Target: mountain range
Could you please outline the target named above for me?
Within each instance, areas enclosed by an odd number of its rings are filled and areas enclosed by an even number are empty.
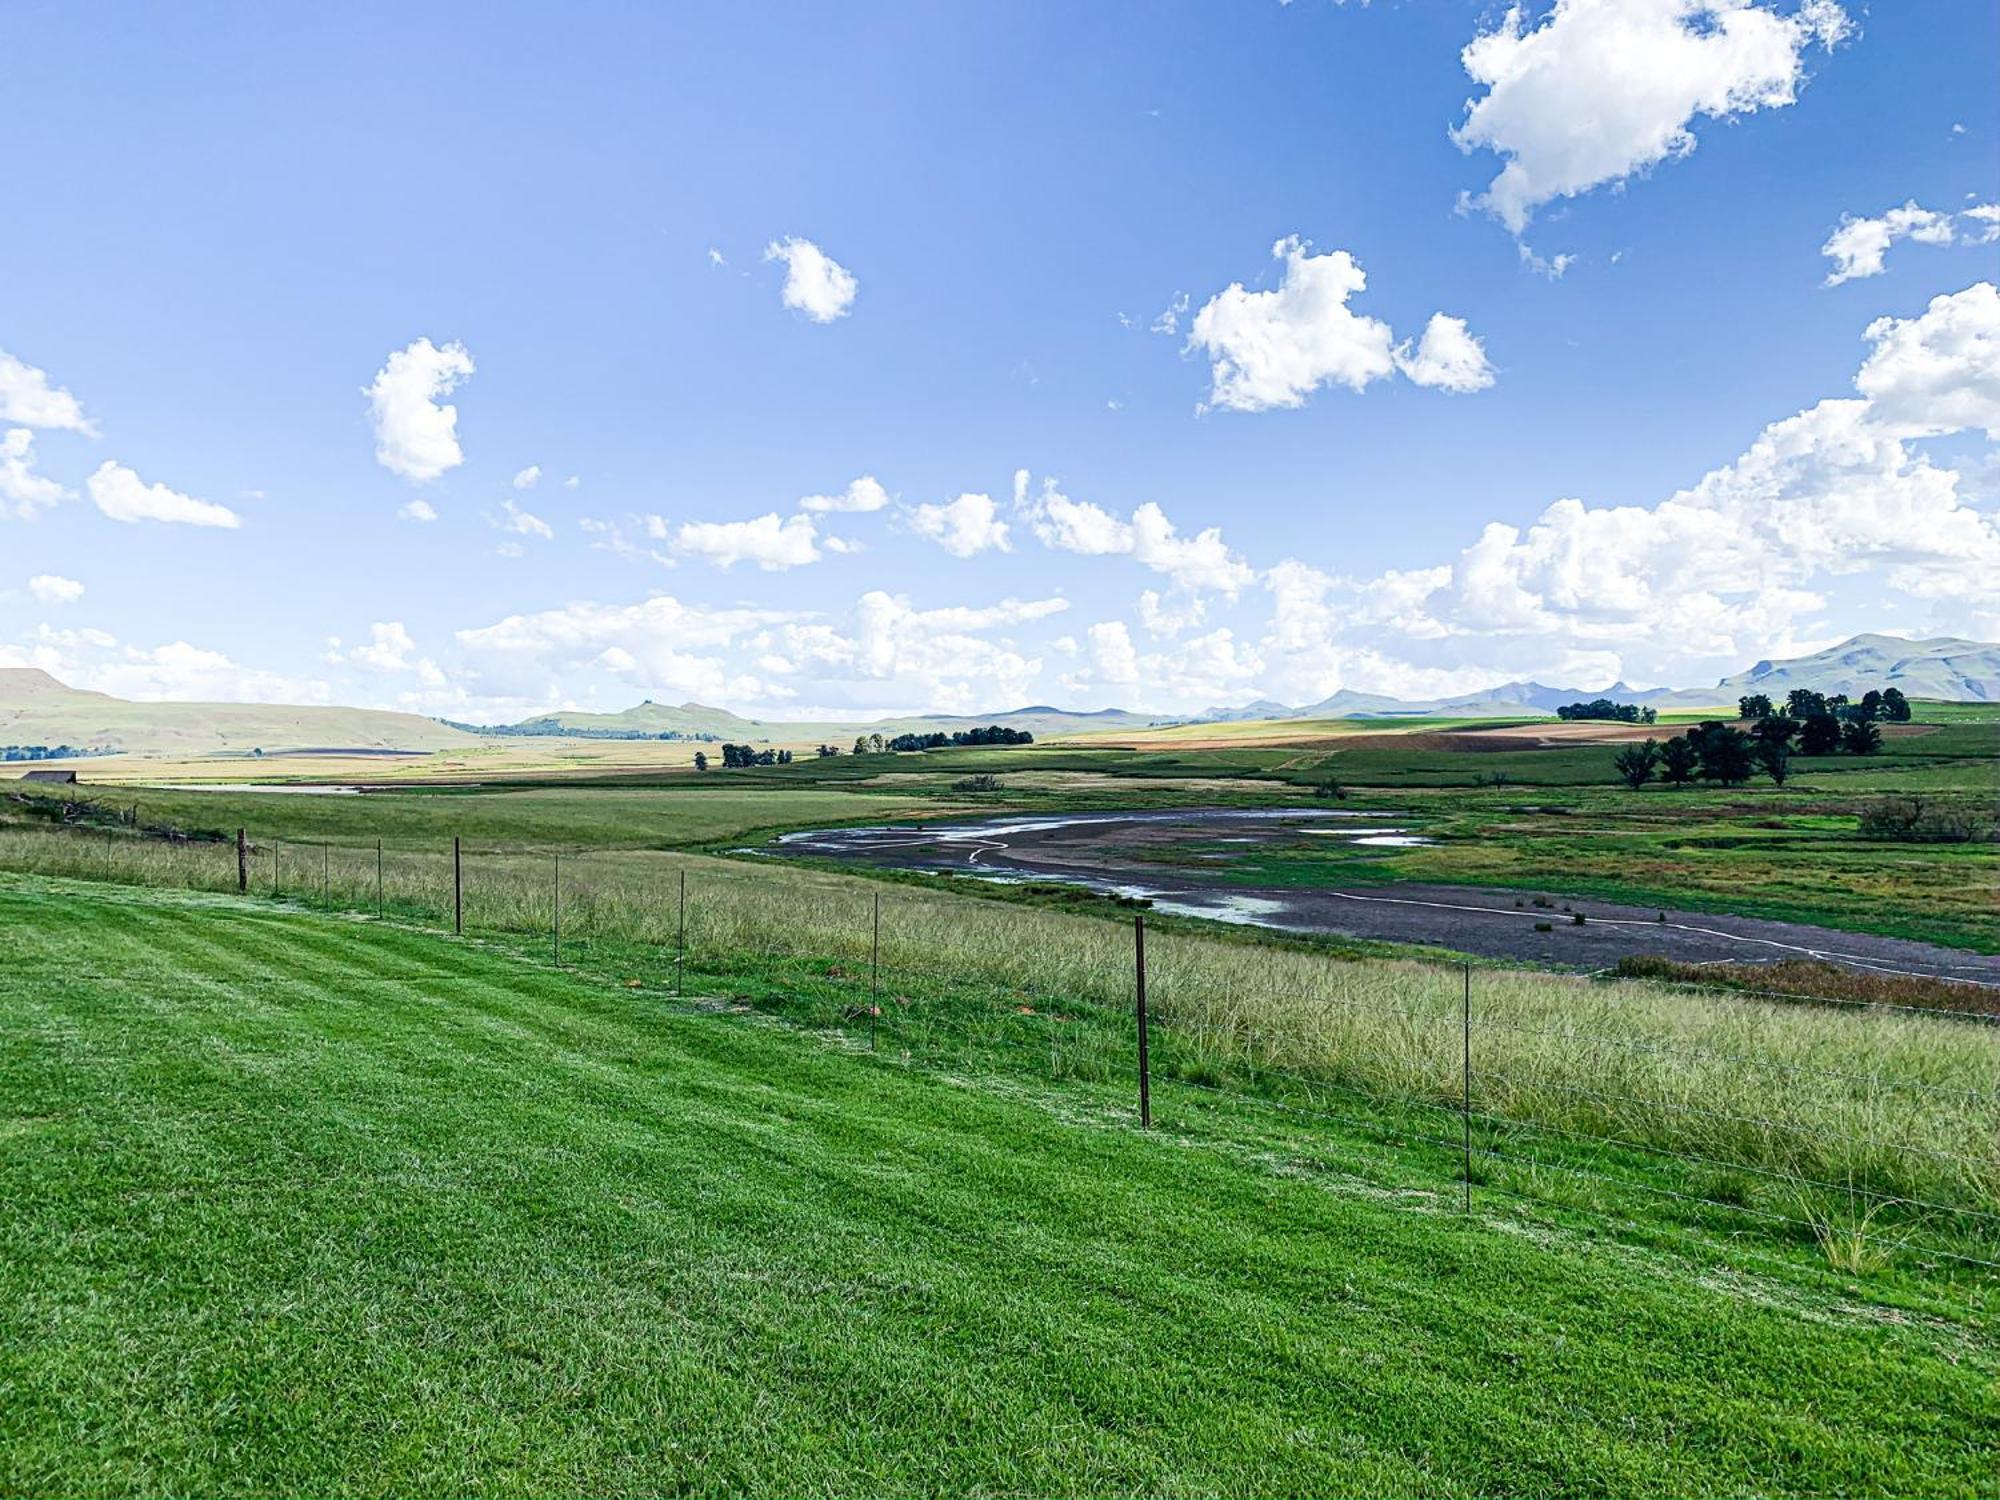
[[[1913,641],[1877,634],[1864,634],[1805,657],[1760,661],[1745,671],[1722,678],[1713,688],[1638,690],[1620,682],[1601,689],[1550,686],[1523,680],[1455,697],[1413,700],[1343,690],[1314,704],[1295,708],[1263,701],[1238,708],[1212,710],[1199,717],[1221,721],[1274,719],[1413,716],[1500,717],[1553,712],[1559,705],[1605,698],[1670,712],[1734,706],[1741,696],[1759,692],[1778,700],[1794,688],[1858,697],[1870,689],[1898,688],[1909,698],[1983,702],[2000,701],[2000,645],[1953,638]]]
[[[2000,703],[2000,645],[1953,638],[1914,641],[1868,633],[1804,657],[1763,661],[1703,689],[1566,688],[1524,680],[1458,697],[1412,700],[1348,690],[1297,708],[1268,700],[1178,719],[1119,710],[1071,711],[1045,705],[974,715],[908,715],[868,723],[759,720],[697,703],[666,705],[648,701],[617,713],[565,711],[502,727],[456,724],[408,713],[339,707],[214,703],[134,702],[66,686],[38,668],[0,669],[0,745],[58,745],[150,755],[242,754],[317,749],[417,752],[466,748],[491,735],[582,735],[621,738],[669,737],[798,743],[822,740],[845,748],[859,734],[937,733],[997,723],[1044,739],[1096,731],[1123,731],[1176,722],[1428,716],[1509,717],[1552,713],[1558,705],[1604,697],[1663,710],[1733,708],[1740,695],[1760,692],[1779,700],[1794,687],[1857,697],[1868,690],[1895,687],[1911,698]]]

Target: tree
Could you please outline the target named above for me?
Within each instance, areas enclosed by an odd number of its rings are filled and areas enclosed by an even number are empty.
[[[1739,785],[1748,780],[1754,768],[1749,736],[1731,726],[1709,721],[1687,735],[1694,743],[1703,779],[1714,781],[1723,786]]]
[[[1799,737],[1799,752],[1805,755],[1814,756],[1833,754],[1839,749],[1841,738],[1841,725],[1831,714],[1822,713],[1804,718]]]
[[[868,739],[869,753],[876,754],[884,753],[885,749],[884,737],[878,732],[869,734]]]
[[[1801,729],[1800,722],[1784,716],[1774,716],[1760,719],[1750,733],[1760,743],[1779,743],[1789,751],[1791,743]]]
[[[840,752],[837,746],[822,744],[817,747],[816,756],[822,759],[839,757]]]
[[[869,739],[868,735],[859,735],[856,740],[852,752],[855,756],[863,756],[870,753]]]
[[[1739,698],[1739,718],[1743,720],[1762,720],[1771,717],[1774,711],[1771,699],[1764,693],[1745,695]]]
[[[1633,790],[1637,790],[1653,778],[1661,753],[1658,742],[1650,738],[1641,744],[1625,746],[1614,757],[1614,766],[1620,778]]]
[[[1692,779],[1699,763],[1699,753],[1693,740],[1687,737],[1676,737],[1665,742],[1660,751],[1660,773],[1663,780],[1673,786],[1685,785]]]
[[[1762,739],[1757,742],[1755,749],[1756,761],[1777,786],[1782,787],[1787,779],[1792,752],[1789,743],[1782,739]]]
[[[1911,717],[1911,709],[1906,697],[1899,689],[1892,687],[1883,691],[1882,696],[1883,716],[1891,722],[1908,722]]]
[[[1855,719],[1846,724],[1843,735],[1844,748],[1851,754],[1867,756],[1877,753],[1881,746],[1881,731],[1872,721],[1865,719]]]
[[[1872,721],[1882,716],[1883,696],[1879,691],[1870,690],[1865,693],[1858,706],[1858,717],[1864,721]]]
[[[1804,720],[1825,715],[1830,712],[1825,695],[1812,690],[1799,688],[1790,691],[1787,696],[1787,712],[1791,717]]]
[[[706,772],[709,768],[709,760],[705,752],[696,751],[693,762],[695,769],[699,772]]]

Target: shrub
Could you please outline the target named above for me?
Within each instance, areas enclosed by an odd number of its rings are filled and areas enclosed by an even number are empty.
[[[1983,823],[1971,808],[1932,801],[1916,794],[1879,799],[1864,809],[1859,818],[1859,832],[1863,838],[1882,841],[1922,843],[1964,843],[1995,836],[1994,828]]]
[[[998,777],[990,774],[978,774],[958,779],[951,784],[952,791],[964,793],[990,793],[1002,790],[1002,784]]]

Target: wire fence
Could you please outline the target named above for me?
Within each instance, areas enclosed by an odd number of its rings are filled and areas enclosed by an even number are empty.
[[[850,1050],[904,1066],[1027,1073],[1125,1094],[1141,1128],[1195,1130],[1220,1114],[1325,1153],[1367,1156],[1466,1209],[1489,1192],[1592,1216],[1802,1242],[1849,1271],[1888,1261],[2000,1270],[2000,1027],[1979,1015],[1670,981],[1626,980],[1399,961],[1344,962],[1301,948],[1156,926],[1135,910],[1129,927],[907,884],[863,892],[850,877],[641,851],[550,850],[454,840],[449,848],[239,840],[161,850],[116,832],[78,831],[34,846],[0,844],[0,866],[241,893],[539,947],[546,962],[723,1015],[752,1013],[839,1037]]]

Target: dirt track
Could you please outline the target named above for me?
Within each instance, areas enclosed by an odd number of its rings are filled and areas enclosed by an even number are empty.
[[[1002,880],[1058,880],[1150,900],[1160,910],[1295,931],[1328,932],[1582,970],[1604,968],[1629,955],[1656,955],[1692,962],[1752,962],[1811,957],[1858,970],[1928,975],[2000,985],[2000,956],[1800,924],[1614,903],[1560,892],[1408,883],[1332,888],[1264,887],[1203,880],[1198,869],[1147,862],[1147,850],[1194,840],[1251,845],[1310,825],[1365,845],[1407,841],[1391,817],[1307,808],[1295,811],[1204,810],[1058,815],[805,832],[784,836],[776,851],[903,869],[947,871]]]

